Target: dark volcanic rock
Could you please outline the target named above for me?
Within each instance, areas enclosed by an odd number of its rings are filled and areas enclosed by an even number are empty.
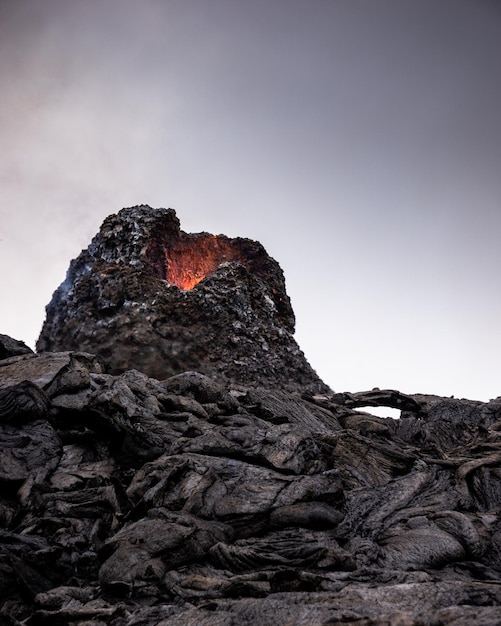
[[[501,398],[485,403],[384,390],[333,394],[319,381],[292,339],[294,320],[279,267],[255,241],[181,233],[174,213],[136,206],[108,219],[91,245],[70,267],[67,280],[55,293],[38,347],[65,351],[32,354],[9,337],[0,336],[4,352],[0,362],[0,626],[68,625],[79,626],[292,626],[351,624],[362,626],[499,626],[501,622]],[[401,419],[376,417],[366,407],[400,408]]]
[[[0,624],[18,625],[59,624],[115,626],[266,625],[355,624],[359,626],[499,626],[501,606],[501,519],[501,400],[484,403],[387,391],[315,395],[223,384],[191,371],[159,382],[134,369],[115,376],[104,372],[99,359],[83,352],[64,352],[12,357],[0,363]],[[381,418],[355,409],[359,406],[400,406],[402,419]]]
[[[295,319],[286,291],[283,274],[277,262],[255,241],[205,233],[188,234],[181,231],[175,211],[139,206],[123,210],[107,218],[91,244],[71,265],[65,282],[59,287],[47,309],[47,317],[37,345],[39,351],[79,350],[100,354],[108,363],[115,374],[134,367],[159,380],[189,370],[195,370],[218,380],[244,384],[248,386],[280,387],[290,390],[328,391],[308,363],[293,338]]]
[[[0,360],[8,358],[14,356],[33,353],[33,352],[24,342],[16,340],[7,335],[0,334]]]

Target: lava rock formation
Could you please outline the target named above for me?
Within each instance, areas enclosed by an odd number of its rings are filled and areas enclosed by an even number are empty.
[[[74,311],[85,330],[78,336],[87,348],[93,326],[109,351],[102,357],[80,350],[32,352],[22,343],[0,334],[0,626],[342,626],[499,626],[501,619],[501,397],[486,403],[376,389],[357,393],[314,392],[318,380],[299,358],[299,373],[294,373],[292,359],[270,367],[271,384],[260,370],[258,380],[228,373],[229,353],[214,344],[214,361],[199,359],[212,375],[189,371],[171,375],[166,360],[151,377],[135,368],[119,371],[140,354],[131,349],[135,321],[144,329],[138,344],[148,351],[147,337],[157,339],[159,307],[148,320],[154,285],[170,314],[187,301],[184,319],[198,311],[192,301],[215,306],[212,316],[232,320],[230,304],[215,288],[234,285],[233,298],[242,297],[261,332],[291,331],[292,313],[283,291],[283,276],[258,244],[244,240],[211,241],[209,235],[186,236],[180,232],[174,214],[139,207],[109,218],[87,251],[72,264],[67,282],[56,292],[40,342],[45,348],[69,340],[77,328],[70,316]],[[208,256],[213,273],[199,280],[207,269],[186,272],[186,262],[173,261],[174,250],[190,251],[195,268]],[[400,408],[400,419],[375,417],[369,407]],[[155,348],[141,365],[158,363]],[[169,233],[149,228],[159,218]],[[200,326],[195,334],[182,334],[183,339],[202,339]],[[271,299],[266,318],[258,304]],[[170,374],[160,380],[161,366]],[[113,345],[120,356],[113,364]]]
[[[271,387],[277,385],[290,390],[328,391],[306,360],[293,337],[295,318],[286,290],[282,270],[258,242],[205,233],[189,234],[182,232],[175,211],[139,206],[125,209],[106,219],[90,246],[71,263],[66,279],[53,296],[37,346],[38,351],[82,350],[98,354],[105,359],[115,374],[133,368],[159,379],[189,370],[198,371],[221,381]]]

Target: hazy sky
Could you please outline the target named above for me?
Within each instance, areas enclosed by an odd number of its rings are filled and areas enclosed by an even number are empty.
[[[0,0],[0,295],[0,330],[34,346],[52,293],[64,278],[70,260],[86,247],[106,216],[135,203],[176,209],[184,231],[221,233],[258,239],[283,268],[297,319],[296,338],[316,371],[338,392],[382,387],[484,400],[501,395],[501,103],[501,3],[496,0]]]

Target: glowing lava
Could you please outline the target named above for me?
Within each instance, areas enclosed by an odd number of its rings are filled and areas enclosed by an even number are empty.
[[[222,263],[237,261],[243,262],[242,254],[228,237],[209,235],[204,233],[196,235],[186,235],[178,240],[174,245],[165,251],[165,277],[167,281],[183,290],[190,290],[207,276],[215,272]]]

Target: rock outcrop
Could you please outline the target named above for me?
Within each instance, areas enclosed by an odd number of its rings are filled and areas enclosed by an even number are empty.
[[[293,338],[295,320],[280,267],[257,242],[241,238],[231,239],[223,235],[189,234],[182,232],[175,211],[139,206],[123,210],[107,218],[88,248],[71,264],[66,279],[53,296],[37,346],[38,351],[81,350],[101,355],[116,374],[133,367],[159,380],[192,369],[222,381],[295,390],[325,392],[329,389],[313,371]]]
[[[132,369],[116,376],[106,372],[101,359],[83,351],[15,355],[0,362],[0,623],[11,625],[184,626],[355,624],[359,626],[407,625],[492,626],[500,624],[501,576],[501,399],[485,403],[387,391],[312,395],[267,388],[226,385],[191,371],[159,381]],[[380,418],[358,408],[369,405],[401,407],[401,419]]]

